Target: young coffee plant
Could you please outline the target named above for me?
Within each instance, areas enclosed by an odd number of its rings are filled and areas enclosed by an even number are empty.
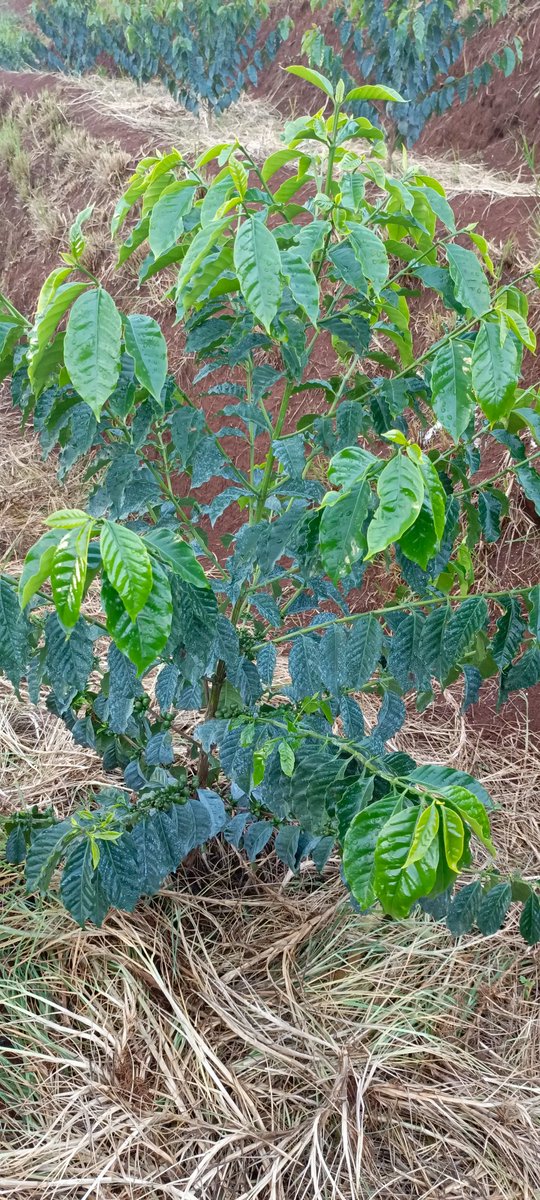
[[[477,62],[472,70],[462,72],[457,78],[451,73],[471,39],[487,21],[495,22],[507,12],[505,0],[490,0],[465,6],[455,0],[346,0],[335,7],[334,18],[338,38],[344,52],[352,49],[362,80],[390,84],[400,92],[406,102],[401,107],[392,102],[387,109],[387,121],[393,142],[410,146],[417,140],[430,117],[444,113],[457,100],[461,103],[488,84],[497,70],[509,76],[521,59],[522,47],[518,37],[485,60]],[[344,73],[341,54],[325,40],[320,28],[316,26],[307,31],[303,40],[303,49],[313,66],[324,69],[334,82]],[[361,115],[364,110],[354,109]]]
[[[22,812],[8,821],[7,858],[25,864],[28,889],[45,893],[60,873],[60,895],[77,922],[101,921],[110,904],[131,910],[141,895],[153,893],[187,853],[218,833],[253,860],[270,847],[293,872],[308,857],[320,871],[332,853],[340,854],[344,881],[361,910],[378,903],[389,916],[404,917],[419,903],[448,918],[453,931],[498,929],[513,898],[525,903],[520,925],[529,942],[540,935],[540,902],[533,882],[503,879],[493,863],[489,796],[480,781],[445,764],[420,764],[390,743],[405,722],[407,702],[423,712],[440,690],[462,680],[464,709],[475,703],[485,679],[497,677],[500,699],[540,681],[540,586],[486,593],[474,589],[474,546],[498,540],[507,510],[505,487],[512,474],[540,513],[540,430],[536,387],[521,387],[522,360],[535,351],[525,292],[496,278],[485,240],[471,228],[458,229],[441,185],[416,169],[397,179],[385,172],[381,133],[368,119],[347,117],[345,103],[400,98],[381,86],[346,90],[306,67],[291,67],[323,94],[320,111],[286,125],[283,146],[259,166],[236,140],[216,146],[190,164],[178,150],[142,160],[115,207],[112,224],[119,270],[138,261],[140,285],[162,273],[193,374],[185,389],[168,372],[166,340],[156,320],[140,311],[124,313],[85,265],[85,210],[75,222],[62,263],[45,281],[31,322],[3,299],[1,367],[26,422],[33,418],[46,457],[56,449],[62,478],[83,458],[91,491],[87,506],[51,513],[19,576],[0,578],[0,664],[17,691],[22,685],[68,725],[76,742],[97,752],[116,780],[70,818]],[[438,305],[440,338],[429,343],[427,314]],[[452,899],[454,884],[464,868],[476,874]],[[200,713],[188,737],[179,713]]]
[[[274,58],[280,45],[289,34],[293,22],[288,18],[279,19],[258,47],[257,42],[264,18],[268,16],[268,5],[262,0],[185,0],[181,3],[172,3],[168,0],[81,0],[37,0],[33,10],[34,19],[45,40],[34,39],[32,50],[49,69],[82,73],[96,69],[97,64],[110,62],[123,74],[134,78],[141,84],[158,78],[187,109],[197,111],[202,101],[219,113],[237,99],[248,84],[256,84],[259,71]]]

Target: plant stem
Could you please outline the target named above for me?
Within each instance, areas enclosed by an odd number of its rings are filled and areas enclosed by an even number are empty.
[[[268,641],[275,645],[289,642],[291,639],[331,627],[335,625],[346,624],[369,616],[382,617],[390,613],[445,604],[458,604],[463,602],[463,596],[454,596],[442,595],[416,600],[410,600],[376,609],[370,609],[363,612],[349,614],[343,617],[338,617],[303,627],[297,627],[284,634],[274,638],[270,638],[256,646],[255,651],[263,647]],[[497,601],[509,597],[522,596],[530,590],[530,586],[491,592],[475,592],[471,598]]]
[[[255,521],[261,520],[272,479],[272,471],[274,460],[273,443],[280,435],[286,418],[289,401],[293,390],[292,382],[287,382],[284,389],[275,425],[272,433],[270,446],[266,459],[263,476],[258,495],[258,500],[255,512]]]

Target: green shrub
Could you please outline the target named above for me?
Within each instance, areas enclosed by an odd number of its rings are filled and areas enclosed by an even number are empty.
[[[37,66],[40,56],[36,56],[36,40],[16,17],[0,8],[0,68],[7,70],[19,70],[27,66]]]
[[[26,421],[33,415],[46,456],[57,447],[62,476],[84,457],[92,489],[87,510],[56,511],[27,557],[20,580],[0,580],[0,663],[17,690],[25,679],[32,701],[42,694],[79,743],[96,751],[118,780],[68,820],[22,814],[9,822],[8,857],[26,864],[28,888],[44,892],[62,863],[60,896],[78,922],[101,921],[110,904],[131,909],[141,894],[153,894],[186,853],[219,832],[253,859],[268,846],[293,870],[308,856],[320,870],[337,846],[346,883],[360,909],[378,902],[389,915],[403,918],[418,902],[448,916],[453,931],[498,929],[513,896],[525,903],[521,927],[530,942],[538,939],[539,900],[530,885],[502,879],[491,864],[490,798],[480,782],[448,765],[417,765],[410,754],[387,749],[406,717],[406,699],[423,712],[438,689],[463,680],[465,708],[475,702],[486,678],[498,678],[500,699],[540,681],[540,585],[483,594],[471,588],[474,546],[496,541],[508,507],[502,481],[512,474],[540,512],[540,448],[536,390],[519,386],[523,355],[535,352],[525,296],[515,281],[499,286],[484,239],[469,228],[461,230],[438,182],[413,169],[399,181],[384,171],[380,130],[343,113],[345,101],[400,98],[385,88],[358,88],[348,95],[312,70],[292,68],[322,91],[323,109],[286,125],[284,146],[259,168],[236,140],[186,162],[179,151],[143,160],[117,203],[111,223],[120,267],[144,245],[140,284],[176,263],[176,281],[169,292],[195,373],[187,395],[168,372],[166,342],[157,321],[139,313],[121,314],[111,294],[84,267],[86,209],[72,228],[70,250],[44,283],[33,322],[3,300],[2,367]],[[444,333],[431,345],[414,346],[410,310],[419,300],[439,303]],[[508,450],[512,463],[477,482],[482,458],[496,447]],[[473,881],[450,898],[475,845],[485,849]],[[370,579],[382,569],[389,591],[383,607],[369,605]],[[173,729],[177,713],[197,709],[201,718],[192,738]],[[323,379],[312,364],[331,339],[335,361]],[[377,723],[366,729],[360,694],[379,699]],[[217,431],[206,417],[204,395],[222,402]],[[236,531],[218,536],[219,520],[227,512]],[[278,650],[288,665],[276,677]]]
[[[428,120],[447,111],[457,98],[461,104],[489,83],[496,70],[508,77],[521,59],[521,42],[518,38],[458,77],[454,77],[452,69],[476,33],[489,21],[494,23],[507,12],[506,0],[487,0],[465,6],[456,0],[374,0],[342,0],[335,8],[334,19],[339,40],[344,51],[352,49],[362,81],[389,84],[400,92],[406,102],[403,106],[388,105],[387,114],[393,133],[393,139],[410,146],[417,140]],[[335,81],[344,74],[341,54],[327,43],[320,29],[316,26],[306,32],[302,46],[312,65],[325,70]]]
[[[263,20],[268,14],[268,4],[263,0],[191,0],[173,3],[158,0],[127,3],[121,0],[36,0],[33,11],[35,20],[45,38],[41,51],[44,63],[53,69],[82,73],[96,69],[97,62],[109,61],[122,73],[142,83],[157,79],[189,109],[196,111],[202,101],[220,113],[239,97],[248,83],[256,84],[260,69],[273,59],[282,41],[288,36],[292,23],[287,17],[278,21],[262,42],[257,46]]]

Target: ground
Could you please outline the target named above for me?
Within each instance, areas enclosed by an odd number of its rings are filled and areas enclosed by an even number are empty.
[[[1,866],[3,963],[0,969],[0,1107],[8,1138],[0,1148],[0,1194],[18,1200],[163,1200],[327,1200],[380,1196],[385,1200],[527,1200],[540,1192],[538,1049],[539,952],[525,948],[512,918],[503,932],[487,940],[471,934],[456,945],[443,927],[419,915],[395,924],[372,914],[359,920],[344,900],[335,862],[321,882],[308,870],[299,880],[283,874],[270,857],[254,869],[218,845],[182,871],[165,892],[131,916],[112,914],[103,930],[78,930],[54,901],[32,905],[24,896],[16,869]],[[0,242],[4,247],[1,286],[26,313],[32,311],[43,276],[53,266],[71,217],[93,198],[97,209],[91,230],[93,265],[125,299],[162,314],[161,292],[138,295],[132,277],[112,278],[105,217],[110,201],[142,153],[176,144],[195,152],[240,122],[244,141],[260,156],[279,145],[279,116],[267,99],[302,106],[302,92],[275,86],[275,74],[261,83],[260,96],[209,127],[182,114],[162,92],[94,79],[82,84],[34,75],[0,75]],[[418,150],[445,181],[462,225],[476,220],[505,271],[520,270],[535,258],[540,206],[531,172],[515,170],[515,130],[536,137],[535,74],[538,7],[518,17],[524,41],[524,70],[474,103],[428,128]],[[540,705],[536,695],[517,696],[495,722],[491,700],[464,718],[458,694],[450,693],[422,718],[412,713],[397,745],[413,745],[419,761],[446,761],[480,775],[499,807],[494,818],[499,870],[539,876],[540,842],[536,804],[540,775]],[[5,813],[28,803],[53,803],[62,814],[105,779],[100,761],[78,747],[52,715],[3,688],[0,709],[0,807]],[[22,432],[4,397],[0,462],[0,559],[14,568],[36,535],[38,517],[67,501],[50,464],[42,464],[32,431]],[[502,543],[481,552],[478,581],[484,589],[540,579],[537,522],[510,493],[512,510]],[[171,339],[173,365],[184,380],[191,371],[182,347]],[[501,129],[501,103],[511,115],[520,95],[523,100],[511,129]],[[304,0],[295,9],[297,24],[315,19]]]

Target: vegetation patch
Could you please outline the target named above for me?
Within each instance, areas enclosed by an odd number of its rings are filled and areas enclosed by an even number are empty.
[[[48,703],[81,744],[99,752],[106,768],[125,778],[68,819],[22,812],[8,822],[8,858],[26,864],[27,888],[47,893],[60,866],[62,899],[79,924],[100,923],[111,904],[132,911],[141,895],[154,893],[180,860],[219,834],[254,861],[273,840],[278,857],[294,872],[309,858],[320,872],[337,845],[353,903],[404,918],[417,903],[447,918],[453,932],[498,930],[513,900],[521,903],[521,933],[533,944],[540,937],[540,902],[533,882],[506,877],[480,857],[473,881],[453,895],[456,878],[473,865],[472,842],[494,856],[488,791],[467,773],[387,749],[405,721],[407,696],[424,712],[439,687],[464,678],[463,709],[476,704],[484,679],[498,678],[500,700],[539,681],[538,585],[482,592],[475,588],[473,551],[478,541],[497,542],[509,505],[499,482],[512,475],[538,509],[538,425],[533,388],[520,387],[523,356],[536,348],[519,279],[501,286],[481,234],[459,228],[438,181],[413,170],[398,183],[382,168],[381,131],[367,118],[349,118],[345,103],[401,100],[385,87],[336,88],[312,68],[289,68],[324,94],[330,115],[296,119],[286,129],[287,144],[259,168],[240,143],[221,144],[188,164],[179,151],[143,160],[116,206],[111,224],[120,267],[145,244],[140,283],[179,263],[171,295],[199,369],[192,383],[221,398],[221,427],[215,432],[200,406],[168,375],[166,340],[154,317],[125,313],[85,264],[87,207],[73,224],[63,262],[44,283],[32,324],[4,298],[3,368],[25,420],[32,414],[46,453],[59,446],[61,476],[87,455],[95,484],[86,510],[71,507],[49,515],[43,535],[27,555],[20,580],[2,577],[2,666],[17,689],[26,677],[34,699],[47,687]],[[446,328],[434,344],[415,354],[409,308],[424,287],[441,300]],[[294,396],[323,393],[327,411],[303,415],[294,430],[286,422]],[[511,459],[479,482],[479,434]],[[336,366],[325,380],[310,374],[311,357],[321,339],[331,340]],[[180,759],[170,729],[181,710],[201,712]],[[370,604],[368,587],[379,562],[391,567],[385,604]],[[235,529],[217,541],[211,531],[231,508]],[[360,695],[378,697],[376,720],[367,722]],[[288,677],[276,673],[278,650],[288,648]],[[219,485],[202,504],[196,492],[214,481]],[[153,700],[142,683],[158,669]],[[99,613],[85,607],[101,584]]]

